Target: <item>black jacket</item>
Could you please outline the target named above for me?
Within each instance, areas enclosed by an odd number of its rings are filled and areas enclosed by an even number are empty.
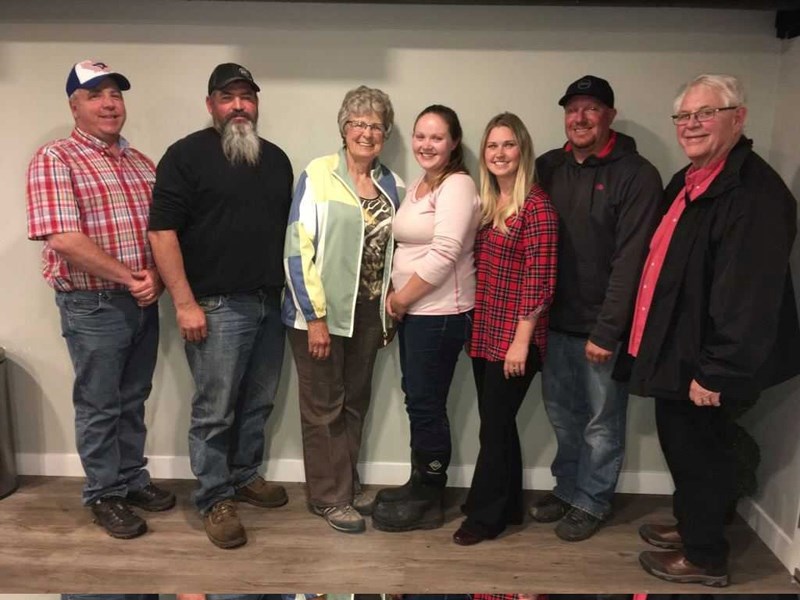
[[[559,215],[558,271],[556,291],[550,313],[550,329],[585,336],[602,348],[613,351],[627,337],[641,269],[647,250],[647,244],[661,214],[662,184],[659,174],[652,164],[637,153],[634,139],[619,132],[612,150],[606,157],[589,156],[583,163],[576,162],[572,152],[565,148],[555,149],[541,156],[536,163],[537,174]]]
[[[704,387],[731,397],[747,397],[800,373],[800,331],[788,260],[796,229],[797,203],[777,173],[751,149],[752,142],[743,136],[728,156],[724,168],[705,193],[687,205],[672,237],[656,287],[631,380],[631,392],[647,396],[686,399],[692,378]],[[675,175],[664,193],[670,203],[685,185],[686,167]]]

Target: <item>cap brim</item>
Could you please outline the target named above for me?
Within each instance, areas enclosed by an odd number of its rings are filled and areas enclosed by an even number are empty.
[[[220,90],[237,81],[242,81],[248,83],[256,92],[260,92],[260,87],[253,81],[243,77],[232,77],[217,85],[210,91]]]
[[[605,106],[612,108],[604,99],[597,95],[589,93],[582,92],[580,93],[566,94],[558,101],[558,105],[565,106],[568,101],[573,97],[578,96],[587,96],[595,99],[599,101]]]
[[[109,74],[102,74],[86,81],[79,85],[78,88],[87,89],[91,89],[98,86],[104,79],[111,78],[116,82],[120,90],[124,91],[129,90],[131,86],[129,80],[124,76],[118,73],[113,73]]]

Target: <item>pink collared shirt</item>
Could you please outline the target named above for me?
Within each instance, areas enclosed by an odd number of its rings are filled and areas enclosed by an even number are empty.
[[[636,300],[628,351],[633,356],[637,356],[640,346],[657,282],[672,238],[680,218],[689,201],[693,201],[706,191],[710,185],[723,169],[725,163],[724,159],[717,163],[697,169],[690,167],[685,175],[685,186],[680,190],[651,239],[648,256],[644,266]]]

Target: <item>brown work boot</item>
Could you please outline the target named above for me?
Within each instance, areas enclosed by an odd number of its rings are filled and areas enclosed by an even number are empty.
[[[288,496],[283,486],[265,481],[261,476],[257,476],[251,483],[236,490],[234,499],[261,507],[271,508],[283,506],[288,502]]]
[[[700,567],[690,562],[680,550],[657,552],[648,551],[640,553],[639,558],[641,566],[650,574],[663,580],[676,583],[700,583],[707,586],[722,587],[726,586],[730,583],[726,566],[716,567]]]
[[[683,547],[682,540],[678,531],[676,525],[672,525],[652,524],[648,523],[642,525],[639,529],[640,537],[647,543],[657,547],[672,550],[680,549]]]
[[[234,502],[230,498],[216,503],[211,508],[203,517],[203,522],[206,533],[211,542],[217,546],[224,549],[234,548],[245,544],[247,540],[246,533],[239,519]]]

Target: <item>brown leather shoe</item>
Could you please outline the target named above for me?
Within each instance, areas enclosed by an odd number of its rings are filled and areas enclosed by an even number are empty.
[[[676,525],[668,525],[645,523],[639,529],[639,534],[644,541],[654,546],[665,549],[674,550],[683,548],[682,540],[678,531]]]
[[[659,552],[648,551],[640,553],[639,558],[641,566],[650,574],[663,580],[676,583],[700,583],[704,585],[716,587],[726,587],[729,582],[727,567],[711,568],[705,568],[697,566],[687,560],[682,551],[678,550]]]
[[[217,546],[225,549],[234,548],[245,544],[247,540],[246,534],[237,514],[235,503],[230,498],[216,503],[203,517],[203,522],[206,533],[211,542]]]
[[[288,496],[283,486],[265,481],[261,476],[257,476],[251,483],[236,490],[234,499],[261,507],[271,508],[283,506],[288,502]]]

